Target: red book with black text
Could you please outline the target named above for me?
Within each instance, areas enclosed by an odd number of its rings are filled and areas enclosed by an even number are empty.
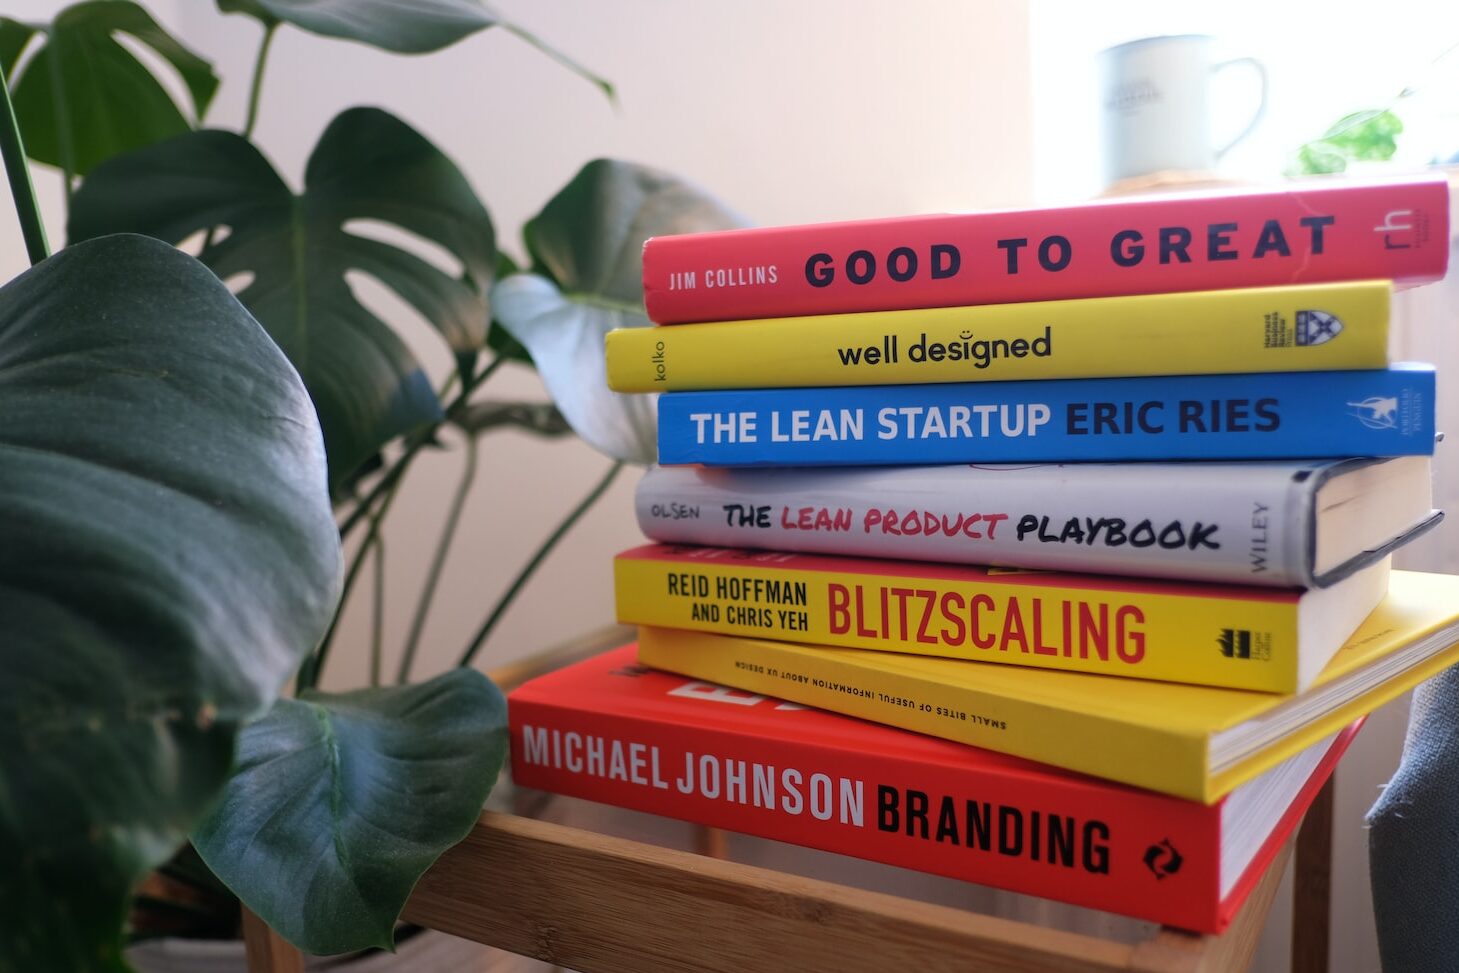
[[[1400,286],[1420,284],[1443,277],[1449,250],[1447,181],[1438,179],[1359,184],[1329,178],[1288,183],[1281,188],[1107,200],[1063,208],[915,216],[876,220],[710,232],[650,238],[643,248],[643,286],[648,317],[661,324],[1038,301],[1370,279],[1390,279]]]
[[[525,786],[1206,932],[1219,932],[1227,925],[1321,788],[1362,721],[1296,755],[1212,805],[1187,801],[941,740],[663,673],[635,664],[634,646],[625,646],[531,681],[509,695],[513,778]]]

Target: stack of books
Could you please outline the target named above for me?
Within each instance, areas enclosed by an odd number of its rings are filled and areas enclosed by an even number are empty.
[[[655,238],[644,247],[645,303],[659,327],[612,332],[607,341],[609,385],[623,392],[659,392],[659,462],[639,484],[636,513],[652,544],[621,554],[614,563],[619,620],[640,625],[639,643],[527,684],[510,699],[515,778],[536,787],[1202,931],[1222,930],[1321,787],[1366,713],[1459,659],[1459,578],[1390,570],[1390,553],[1434,525],[1430,460],[1436,439],[1433,368],[1389,362],[1391,291],[1441,278],[1448,259],[1448,187],[1440,180],[1373,185],[1302,184],[1265,192],[1108,202],[1058,210],[969,214]]]

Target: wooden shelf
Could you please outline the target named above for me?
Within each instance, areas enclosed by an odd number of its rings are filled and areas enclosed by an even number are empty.
[[[464,841],[449,851],[423,876],[405,909],[405,921],[585,973],[741,973],[776,970],[884,973],[888,970],[1095,973],[1138,971],[1149,973],[1228,973],[1248,968],[1295,842],[1283,848],[1226,933],[1216,937],[1160,928],[1136,942],[1118,942],[724,860],[722,835],[704,828],[696,845],[704,854],[666,848],[515,814],[487,812]],[[1313,807],[1299,846],[1293,932],[1294,971],[1315,973],[1326,968],[1328,846],[1322,820],[1330,810],[1331,782]],[[505,688],[631,638],[631,630],[613,625],[492,675]],[[295,973],[303,959],[253,919],[248,940],[251,973]]]
[[[1164,929],[1136,944],[1119,943],[925,903],[509,815],[487,813],[466,840],[448,852],[422,879],[404,913],[407,921],[573,969],[598,973],[698,972],[721,973],[768,970],[833,970],[839,973],[883,973],[887,970],[1106,973],[1113,971],[1233,971],[1248,965],[1291,849],[1285,848],[1225,935],[1202,936]]]

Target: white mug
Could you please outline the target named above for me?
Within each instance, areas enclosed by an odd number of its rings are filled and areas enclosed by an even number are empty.
[[[1100,53],[1102,114],[1105,168],[1107,183],[1167,170],[1202,172],[1212,170],[1221,156],[1253,131],[1264,113],[1268,85],[1264,66],[1254,58],[1246,57],[1211,63],[1211,37],[1204,35],[1180,35],[1143,38],[1110,48]],[[1256,71],[1260,84],[1259,102],[1246,125],[1225,145],[1215,146],[1210,129],[1213,79],[1221,70],[1240,65]]]

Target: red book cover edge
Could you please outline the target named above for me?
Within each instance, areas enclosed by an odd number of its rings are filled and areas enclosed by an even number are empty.
[[[643,253],[644,298],[649,318],[663,324],[703,321],[1016,302],[1384,278],[1406,287],[1442,278],[1448,260],[1448,185],[1442,178],[1359,184],[1333,180],[1306,180],[1275,190],[1188,194],[1102,201],[1070,207],[935,215],[667,236],[647,240]]]
[[[510,696],[513,771],[525,787],[550,782],[542,778],[563,774],[572,786],[562,788],[562,793],[693,821],[692,815],[654,810],[652,792],[646,801],[612,800],[615,784],[594,783],[591,776],[526,765],[521,758],[522,723],[542,715],[544,726],[569,717],[582,725],[597,724],[604,737],[634,727],[660,733],[679,727],[685,735],[709,740],[731,738],[751,747],[777,742],[772,728],[777,719],[736,707],[734,713],[702,708],[702,703],[668,701],[656,685],[708,686],[702,682],[646,669],[635,663],[632,644],[529,682]],[[1068,792],[1071,801],[1116,809],[1121,828],[1131,827],[1142,811],[1173,821],[1171,834],[1219,827],[1220,805],[1205,806],[994,753],[822,711],[793,706],[800,735],[788,743],[833,756],[862,754],[866,758],[998,777],[1008,783],[1008,800],[1033,808],[1020,789],[1050,787]],[[1147,908],[1145,897],[1125,877],[1106,887],[1113,901],[1102,901],[1090,892],[1066,896],[1057,876],[1038,877],[1044,872],[1032,860],[1014,865],[986,858],[981,866],[992,873],[984,884],[1011,887],[1029,894],[1047,894],[1084,906],[1122,912],[1199,931],[1218,932],[1225,928],[1305,813],[1361,725],[1361,719],[1340,733],[1233,887],[1220,901],[1187,884],[1157,898],[1159,908]],[[818,837],[832,832],[776,817],[768,830],[735,827],[731,802],[711,801],[705,806],[717,820],[697,822],[845,854],[849,853],[833,846],[836,836],[806,842],[784,837],[797,831]],[[1219,883],[1219,845],[1186,848],[1187,868]],[[606,696],[601,692],[604,677],[631,671],[651,677],[653,689]],[[914,843],[905,861],[872,850],[861,857],[937,874],[938,869],[906,864],[927,849]],[[643,713],[636,710],[645,697],[658,702]],[[690,803],[704,804],[697,794]],[[773,705],[774,699],[753,697]]]

